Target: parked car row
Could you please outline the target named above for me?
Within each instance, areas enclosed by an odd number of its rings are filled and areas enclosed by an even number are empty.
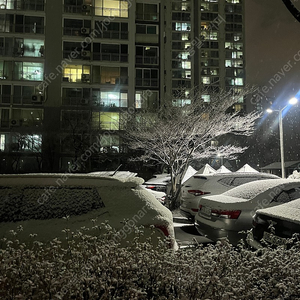
[[[190,219],[194,220],[195,226],[198,232],[213,241],[227,238],[232,244],[237,245],[241,239],[248,242],[251,247],[259,248],[266,244],[271,244],[275,245],[284,244],[291,241],[295,233],[300,233],[300,180],[280,179],[278,176],[256,172],[246,173],[234,172],[236,173],[195,174],[183,184],[180,208],[181,214]]]
[[[203,197],[199,203],[199,211],[195,218],[195,225],[197,229],[202,235],[206,235],[211,240],[216,241],[222,238],[227,238],[232,244],[236,244],[242,239],[246,238],[246,232],[252,228],[252,219],[256,211],[260,208],[273,207],[300,198],[300,181],[283,179],[263,180],[255,181],[245,184],[239,186],[219,195]]]
[[[261,173],[247,173],[234,172],[230,173],[224,173],[206,174],[196,173],[185,182],[182,187],[182,194],[180,208],[181,214],[193,221],[199,210],[199,202],[204,196],[209,195],[215,195],[223,193],[233,188],[243,184],[249,182],[266,179],[278,179],[279,177],[274,175]]]

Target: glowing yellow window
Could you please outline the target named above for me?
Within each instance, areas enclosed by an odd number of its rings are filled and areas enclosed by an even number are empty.
[[[106,130],[119,130],[119,113],[111,112],[107,112],[105,113],[101,113],[100,118],[100,123],[101,129]]]

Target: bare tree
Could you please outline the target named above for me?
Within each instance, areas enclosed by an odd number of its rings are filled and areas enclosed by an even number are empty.
[[[259,118],[259,114],[255,112],[247,114],[240,111],[236,113],[233,107],[237,101],[253,91],[251,88],[246,88],[237,92],[233,90],[228,92],[222,91],[216,93],[210,92],[210,103],[205,103],[202,98],[202,94],[207,94],[209,91],[198,92],[193,98],[190,104],[179,107],[175,107],[171,105],[165,105],[160,109],[158,113],[138,112],[127,123],[126,129],[124,134],[129,147],[136,150],[142,150],[143,154],[138,159],[147,162],[152,160],[160,164],[166,165],[170,171],[172,187],[169,197],[170,203],[170,208],[174,208],[180,191],[181,182],[185,172],[191,160],[198,159],[205,159],[216,156],[218,154],[224,158],[233,159],[238,154],[243,152],[247,148],[234,145],[224,145],[218,146],[211,142],[227,134],[246,136],[250,136],[253,132],[255,128],[255,121]]]

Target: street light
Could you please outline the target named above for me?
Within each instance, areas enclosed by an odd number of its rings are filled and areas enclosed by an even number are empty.
[[[288,104],[279,110],[273,110],[269,108],[266,110],[268,113],[272,113],[274,111],[279,112],[279,125],[280,143],[281,162],[282,179],[283,178],[285,178],[285,167],[284,156],[284,152],[283,133],[283,120],[282,113],[284,110],[288,105]],[[289,100],[289,104],[291,105],[295,105],[298,101],[298,99],[294,97]]]
[[[221,158],[220,159],[220,163],[222,167],[223,165],[223,156],[219,153],[218,152],[217,157]]]

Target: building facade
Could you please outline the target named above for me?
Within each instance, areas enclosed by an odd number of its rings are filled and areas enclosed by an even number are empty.
[[[195,91],[203,86],[209,88],[200,101],[209,102],[209,89],[240,89],[245,85],[244,14],[244,0],[189,0],[185,1],[149,0],[130,1],[118,0],[0,0],[0,136],[0,167],[2,172],[55,171],[67,171],[74,162],[81,160],[81,165],[87,170],[100,169],[107,154],[120,157],[128,151],[117,133],[122,127],[124,121],[133,111],[145,109],[156,111],[166,100],[179,107],[190,102]],[[244,108],[243,98],[233,109],[240,110]]]

